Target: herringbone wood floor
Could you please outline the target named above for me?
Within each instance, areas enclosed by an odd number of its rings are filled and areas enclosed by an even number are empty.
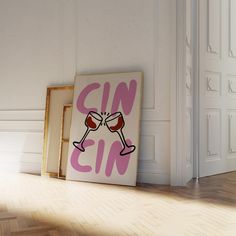
[[[141,185],[136,188],[76,182],[71,182],[54,179],[48,179],[37,176],[18,174],[13,175],[0,174],[0,236],[12,235],[47,236],[92,235],[106,236],[115,235],[139,235],[143,236],[152,235],[162,236],[169,235],[173,236],[180,235],[213,236],[236,235],[236,172],[199,179],[199,184],[194,181],[190,182],[186,188],[175,188],[166,186]]]

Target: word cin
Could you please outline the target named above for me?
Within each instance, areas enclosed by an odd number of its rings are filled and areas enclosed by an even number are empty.
[[[131,80],[129,84],[129,89],[125,82],[122,82],[117,85],[112,101],[111,114],[112,114],[118,111],[119,107],[120,103],[121,104],[124,114],[127,115],[131,112],[134,103],[136,92],[137,87],[137,83],[136,80]],[[90,97],[88,96],[92,93],[96,92],[96,90],[101,89],[103,89],[100,111],[104,113],[107,109],[107,106],[108,100],[110,96],[110,87],[111,87],[109,82],[105,82],[102,88],[100,83],[92,83],[88,85],[81,91],[79,95],[76,103],[78,111],[84,114],[88,114],[90,110],[91,111],[98,112],[98,108],[91,107],[87,107],[85,106],[86,102],[86,99]]]
[[[116,164],[117,170],[120,175],[124,175],[128,167],[128,166],[130,159],[130,154],[128,154],[125,158],[121,157],[118,151],[116,151],[122,148],[120,141],[115,141],[111,145],[106,164],[105,173],[107,177],[111,176],[114,165]],[[88,165],[82,165],[80,162],[80,158],[84,157],[80,155],[84,153],[80,151],[80,150],[75,148],[72,153],[71,158],[71,164],[73,168],[79,172],[92,172],[93,170],[92,166]],[[100,169],[102,164],[105,145],[105,141],[101,139],[100,141],[99,139],[97,146],[97,150],[95,162],[95,172],[97,175],[100,171]],[[96,144],[94,140],[89,139],[84,141],[84,147],[88,148]],[[131,142],[132,141],[128,140],[127,141],[127,142],[130,146]]]

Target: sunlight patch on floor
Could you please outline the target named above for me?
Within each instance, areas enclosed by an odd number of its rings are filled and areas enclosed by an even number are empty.
[[[225,235],[221,233],[232,232],[232,225],[236,226],[236,213],[235,209],[224,205],[219,205],[206,201],[205,202],[181,197],[174,194],[161,192],[137,189],[132,187],[128,187],[76,182],[72,182],[36,176],[20,174],[0,176],[0,187],[1,191],[0,200],[0,204],[6,204],[8,209],[23,214],[30,214],[35,219],[72,229],[76,231],[83,231],[92,235],[99,235],[99,231],[106,235],[174,235],[195,235],[202,235],[201,232],[209,232],[205,235]],[[220,224],[220,229],[216,231]]]

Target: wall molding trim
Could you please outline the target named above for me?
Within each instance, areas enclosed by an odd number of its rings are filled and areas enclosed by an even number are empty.
[[[43,138],[44,116],[45,111],[41,109],[14,109],[8,110],[2,109],[0,112],[0,163],[1,161],[0,169],[4,171],[23,172],[27,173],[40,174],[42,157],[42,142]]]

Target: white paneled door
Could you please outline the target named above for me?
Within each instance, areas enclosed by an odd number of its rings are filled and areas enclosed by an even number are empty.
[[[212,175],[236,170],[236,18],[235,14],[236,10],[236,0],[200,0],[199,3],[199,171],[200,177]]]

